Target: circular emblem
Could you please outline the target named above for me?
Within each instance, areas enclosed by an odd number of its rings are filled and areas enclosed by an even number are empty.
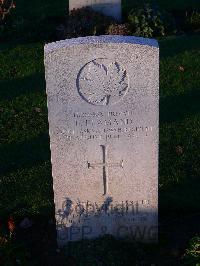
[[[103,58],[97,59],[91,61],[85,65],[83,67],[80,71],[78,75],[77,82],[78,91],[81,97],[90,104],[103,106],[106,105],[113,105],[121,101],[126,94],[128,90],[128,78],[127,71],[116,61],[112,62],[108,59]]]

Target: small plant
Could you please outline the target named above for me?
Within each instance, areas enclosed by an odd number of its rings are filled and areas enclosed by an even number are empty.
[[[130,35],[129,25],[127,24],[111,24],[108,28],[106,34],[113,35]]]
[[[86,8],[77,9],[72,10],[65,24],[63,24],[57,29],[58,35],[57,33],[59,39],[70,38],[85,36],[98,35],[105,34],[106,30],[111,23],[113,23],[113,19],[91,9],[92,8],[84,7]]]
[[[189,243],[189,247],[186,251],[183,258],[184,260],[184,264],[182,265],[200,265],[200,237],[195,237],[191,239]]]
[[[14,220],[12,216],[8,216],[7,224],[2,224],[4,223],[0,222],[0,265],[6,265],[10,266],[15,265],[27,265],[27,252],[24,243],[17,243],[15,236],[16,225]]]
[[[200,11],[196,10],[191,11],[193,12],[188,12],[187,10],[186,14],[185,19],[186,28],[189,30],[200,30]]]
[[[175,34],[175,25],[172,18],[171,17],[166,11],[161,10],[157,7],[151,6],[150,4],[146,4],[143,6],[139,6],[131,10],[131,11],[128,16],[128,21],[130,25],[131,32],[133,35],[146,37],[161,36],[165,36],[169,33],[174,32]]]
[[[13,0],[0,0],[0,21],[1,23],[10,12],[14,7],[15,9],[15,5]]]

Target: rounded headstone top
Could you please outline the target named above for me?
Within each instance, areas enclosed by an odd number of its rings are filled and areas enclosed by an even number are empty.
[[[45,45],[44,50],[46,54],[47,54],[54,51],[58,49],[63,49],[61,48],[79,45],[95,44],[108,43],[114,43],[118,44],[122,43],[129,44],[144,45],[151,46],[157,48],[158,48],[158,44],[157,40],[153,39],[131,36],[111,35],[103,35],[99,36],[91,36],[83,37],[68,39],[50,43]]]

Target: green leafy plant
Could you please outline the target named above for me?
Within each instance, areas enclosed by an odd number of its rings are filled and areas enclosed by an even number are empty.
[[[188,12],[186,12],[185,21],[185,25],[188,30],[200,30],[200,11],[198,10],[194,10],[191,12],[186,11]]]
[[[60,25],[57,29],[57,36],[59,39],[72,38],[76,37],[85,36],[98,35],[105,34],[107,28],[112,22],[113,24],[113,19],[91,9],[92,8],[84,7],[86,8],[77,9],[72,10],[65,24]]]
[[[106,34],[113,35],[130,35],[129,25],[127,24],[115,24],[117,23],[109,25],[108,30],[107,28]]]
[[[183,258],[184,260],[184,265],[190,265],[199,266],[200,264],[200,237],[196,236],[197,237],[192,238],[189,243],[189,247],[186,251]]]
[[[146,4],[142,6],[138,6],[131,10],[128,16],[128,22],[130,26],[131,32],[133,35],[146,37],[161,36],[165,36],[170,33],[175,33],[175,23],[174,23],[172,18],[166,11],[162,10],[155,6],[155,7],[149,4]]]

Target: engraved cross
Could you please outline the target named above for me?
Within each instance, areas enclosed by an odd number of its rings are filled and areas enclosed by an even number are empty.
[[[88,168],[88,169],[92,168],[101,167],[103,168],[103,179],[104,191],[103,195],[106,195],[108,192],[108,168],[111,167],[119,167],[123,168],[123,160],[122,160],[118,163],[112,163],[106,162],[107,160],[107,154],[108,146],[102,145],[100,145],[102,149],[103,155],[103,162],[99,163],[93,163],[87,162]]]

